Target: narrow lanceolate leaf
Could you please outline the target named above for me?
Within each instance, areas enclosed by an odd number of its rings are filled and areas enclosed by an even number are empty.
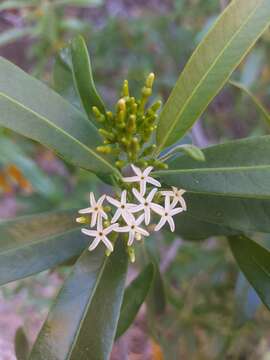
[[[27,337],[26,336],[24,332],[23,328],[20,327],[16,332],[15,337],[15,352],[17,360],[27,360],[29,354],[30,348]]]
[[[81,112],[72,106],[59,95],[37,80],[33,78],[17,67],[3,58],[0,58],[0,106],[1,110],[0,119],[0,125],[15,131],[34,140],[38,141],[46,146],[51,148],[72,163],[86,169],[102,174],[118,173],[116,169],[96,152],[95,148],[101,141],[98,133],[96,129],[84,116]]]
[[[270,253],[268,250],[252,240],[243,235],[237,236],[229,237],[229,243],[233,254],[240,268],[250,283],[254,288],[258,294],[263,303],[270,309]]]
[[[81,233],[75,221],[75,215],[73,211],[62,211],[24,217],[13,220],[0,223],[0,285],[16,280],[53,267],[81,253],[88,244],[89,240]]]
[[[78,36],[72,41],[71,48],[71,55],[72,63],[73,79],[75,84],[83,106],[86,113],[92,121],[93,117],[92,108],[93,106],[97,107],[100,111],[105,112],[105,107],[103,102],[96,89],[93,78],[91,63],[86,44],[82,36]]]
[[[116,332],[124,290],[127,266],[127,257],[123,242],[119,240],[114,251],[108,258],[104,254],[104,248],[100,247],[92,253],[86,250],[77,261],[72,272],[64,284],[54,303],[46,321],[42,328],[37,340],[33,347],[29,360],[45,360],[49,359],[60,360],[108,360]]]
[[[136,316],[141,306],[144,301],[151,286],[153,280],[154,274],[154,266],[150,262],[142,271],[130,284],[125,291],[124,297],[121,309],[120,318],[118,324],[116,338],[122,335],[129,327],[132,323]]]
[[[159,151],[175,142],[189,130],[227,81],[231,74],[267,27],[270,21],[270,4],[269,0],[233,0],[215,23],[207,35],[195,51],[180,76],[168,100],[165,105],[161,114],[157,130],[157,135],[158,151]]]
[[[203,151],[206,161],[202,162],[195,161],[186,156],[176,158],[169,163],[169,169],[155,173],[164,182],[168,185],[172,185],[184,188],[191,193],[201,194],[216,195],[230,197],[252,198],[257,199],[270,199],[270,160],[269,156],[270,148],[270,136],[261,136],[227,143],[210,147]]]
[[[269,126],[270,124],[270,114],[268,111],[257,97],[244,85],[238,82],[234,81],[230,81],[230,84],[237,88],[241,90],[250,98],[257,108],[259,112],[260,112],[267,123]]]

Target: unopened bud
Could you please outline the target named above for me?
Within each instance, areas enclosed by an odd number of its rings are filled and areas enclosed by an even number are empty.
[[[125,97],[128,97],[129,95],[129,89],[128,80],[124,80],[123,85],[122,91],[122,95]]]
[[[130,245],[127,249],[127,252],[131,263],[134,263],[136,258],[135,257],[135,251],[133,247],[131,246]]]
[[[103,154],[110,154],[112,152],[112,148],[108,145],[106,146],[98,146],[96,149],[97,151]]]
[[[105,254],[108,258],[110,256],[112,252],[107,248],[106,247]]]
[[[81,224],[85,224],[89,222],[87,218],[83,216],[81,217],[76,218],[76,222]]]
[[[121,160],[117,160],[115,163],[115,164],[118,169],[122,169],[125,165],[125,161]]]
[[[136,116],[134,115],[130,115],[128,121],[127,125],[127,129],[129,133],[132,133],[136,131]]]
[[[113,133],[101,128],[101,129],[98,130],[101,135],[107,139],[111,141],[114,141],[115,139],[115,135]]]
[[[146,87],[151,88],[152,88],[155,77],[154,73],[150,73],[147,78],[145,83],[146,85]]]
[[[126,104],[124,99],[122,98],[118,101],[117,106],[117,107],[119,111],[124,111],[125,113],[126,109]]]

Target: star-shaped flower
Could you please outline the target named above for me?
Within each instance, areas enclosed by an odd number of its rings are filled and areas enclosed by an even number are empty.
[[[123,217],[126,222],[131,221],[133,217],[132,218],[131,212],[133,212],[133,207],[134,209],[135,204],[127,203],[127,192],[128,191],[124,190],[121,195],[121,201],[119,201],[109,196],[106,197],[108,201],[109,202],[117,208],[117,209],[111,221],[111,223],[115,223],[119,218],[121,216]]]
[[[142,222],[144,219],[144,214],[141,214],[136,220],[133,215],[131,215],[132,217],[131,221],[128,221],[126,226],[120,227],[118,227],[114,230],[117,232],[129,232],[128,242],[128,246],[131,246],[134,240],[134,238],[139,238],[137,235],[149,236],[149,233],[144,229],[138,226],[142,223]]]
[[[174,206],[179,202],[181,205],[184,211],[188,210],[187,209],[186,203],[182,195],[186,192],[185,190],[176,188],[177,187],[172,187],[172,190],[165,191],[161,191],[161,194],[165,196],[173,197],[172,206]]]
[[[105,245],[109,250],[111,253],[113,250],[113,246],[111,242],[108,238],[107,235],[118,227],[118,224],[113,224],[104,229],[103,228],[102,221],[98,221],[97,228],[97,230],[89,230],[84,228],[80,231],[85,234],[92,237],[96,237],[92,243],[89,247],[90,251],[94,250],[100,242],[103,242]]]
[[[168,221],[171,231],[175,231],[175,225],[173,220],[173,216],[185,210],[181,207],[177,208],[174,207],[173,202],[171,205],[170,201],[170,199],[167,195],[165,198],[165,207],[163,208],[162,206],[156,207],[155,212],[162,216],[159,222],[156,226],[154,230],[159,231]]]
[[[102,218],[107,219],[108,217],[104,210],[103,209],[102,205],[106,195],[102,195],[96,202],[95,197],[93,192],[91,192],[90,195],[90,204],[91,206],[87,208],[79,210],[80,215],[81,214],[85,214],[90,213],[92,214],[91,218],[91,222],[90,226],[92,227],[96,225],[96,223],[100,220],[102,220]]]
[[[138,182],[140,185],[140,192],[143,196],[145,194],[146,188],[146,184],[149,183],[155,186],[160,187],[161,185],[157,180],[152,177],[149,176],[150,172],[152,171],[153,167],[148,167],[143,171],[137,167],[133,165],[131,165],[132,168],[136,176],[129,177],[123,178],[123,181],[128,182]]]
[[[150,191],[146,198],[140,193],[135,189],[132,190],[134,195],[140,204],[135,206],[133,209],[134,213],[142,210],[144,211],[144,216],[145,224],[149,226],[151,215],[151,210],[156,211],[154,212],[160,211],[161,206],[153,202],[152,201],[158,189],[155,188]]]

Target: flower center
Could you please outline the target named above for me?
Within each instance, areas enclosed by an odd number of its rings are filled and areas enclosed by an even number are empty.
[[[144,180],[146,178],[143,176],[141,176],[141,180]]]
[[[131,227],[132,231],[135,227],[135,225],[132,225]]]
[[[96,207],[95,206],[94,211],[98,211],[98,207]]]
[[[101,232],[99,232],[99,236],[103,236],[103,233]]]
[[[121,209],[125,209],[125,205],[121,205]]]
[[[166,211],[164,215],[165,215],[166,218],[168,215],[168,213]]]
[[[148,207],[146,206],[148,206],[150,205],[146,202],[145,201],[144,206]]]

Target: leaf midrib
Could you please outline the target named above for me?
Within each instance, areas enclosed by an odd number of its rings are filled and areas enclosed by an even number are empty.
[[[223,49],[218,57],[217,57],[201,79],[193,90],[190,95],[187,99],[183,107],[178,114],[179,114],[176,119],[169,128],[169,130],[163,138],[163,140],[157,148],[156,152],[159,153],[163,147],[165,145],[175,126],[178,121],[179,117],[183,114],[193,97],[193,96],[204,80],[210,73],[221,57],[234,40],[238,35],[254,14],[260,5],[262,1],[260,1],[260,4],[256,5],[254,9],[247,18],[233,35],[231,39]],[[190,59],[186,66],[188,66],[191,62],[195,55],[200,50],[199,46],[195,51],[193,55]],[[231,3],[223,13],[221,16],[223,17],[226,12],[232,7],[233,3]],[[223,85],[226,81],[226,80],[222,83]],[[167,104],[167,102],[164,107],[164,109]],[[170,100],[169,98],[168,101]]]
[[[153,172],[153,175],[159,176],[166,175],[173,175],[189,173],[203,173],[224,172],[236,172],[249,171],[266,170],[270,170],[270,164],[268,165],[263,165],[245,166],[241,166],[221,167],[201,168],[180,169],[171,170],[163,171],[157,171]]]
[[[95,157],[104,164],[112,170],[113,170],[113,172],[118,174],[118,173],[117,169],[113,167],[110,163],[106,161],[100,156],[90,148],[84,144],[64,130],[53,123],[48,119],[42,115],[33,110],[7,95],[2,92],[0,92],[0,96],[4,97],[4,98],[22,108],[28,112],[36,116],[53,128],[66,136],[76,143],[93,156]]]

